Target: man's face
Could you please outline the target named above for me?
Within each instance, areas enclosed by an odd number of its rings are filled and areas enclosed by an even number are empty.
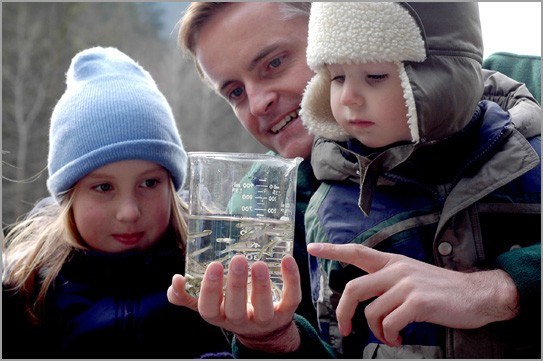
[[[304,127],[298,113],[304,89],[313,74],[306,63],[307,27],[308,18],[301,16],[285,21],[277,3],[235,3],[227,6],[212,18],[201,30],[198,36],[195,51],[197,60],[207,79],[211,84],[230,104],[241,123],[261,144],[285,157],[291,158],[298,156],[305,158],[310,156],[313,138]]]

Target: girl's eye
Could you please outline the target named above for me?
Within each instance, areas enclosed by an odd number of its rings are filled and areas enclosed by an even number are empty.
[[[270,67],[273,68],[278,68],[282,63],[282,58],[274,58],[269,64]]]
[[[160,182],[156,179],[146,179],[142,184],[142,186],[148,188],[152,188],[156,187],[156,185]]]
[[[112,186],[110,184],[106,183],[98,185],[94,187],[93,188],[93,189],[99,192],[107,192],[111,190],[112,190]]]

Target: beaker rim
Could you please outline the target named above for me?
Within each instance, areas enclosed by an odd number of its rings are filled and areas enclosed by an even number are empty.
[[[221,158],[254,159],[282,159],[286,161],[295,161],[299,163],[304,159],[300,157],[286,158],[278,154],[259,153],[241,152],[225,152],[203,151],[191,151],[186,153],[189,156],[195,156],[217,158]]]

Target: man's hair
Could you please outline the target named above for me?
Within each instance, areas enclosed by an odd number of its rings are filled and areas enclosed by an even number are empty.
[[[203,73],[195,57],[195,49],[198,35],[204,25],[218,13],[227,6],[234,4],[231,2],[191,2],[180,21],[180,25],[178,37],[178,46],[186,53],[190,54],[201,77],[203,77]],[[311,2],[278,2],[279,8],[281,14],[285,20],[289,20],[301,16],[309,18]]]

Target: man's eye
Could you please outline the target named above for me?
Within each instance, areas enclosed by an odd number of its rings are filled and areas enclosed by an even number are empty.
[[[98,185],[94,187],[93,188],[93,189],[99,192],[107,192],[111,190],[112,190],[112,186],[109,184],[105,183],[103,184]]]
[[[243,95],[244,90],[243,87],[238,87],[236,88],[230,92],[228,97],[231,98],[238,98]]]

